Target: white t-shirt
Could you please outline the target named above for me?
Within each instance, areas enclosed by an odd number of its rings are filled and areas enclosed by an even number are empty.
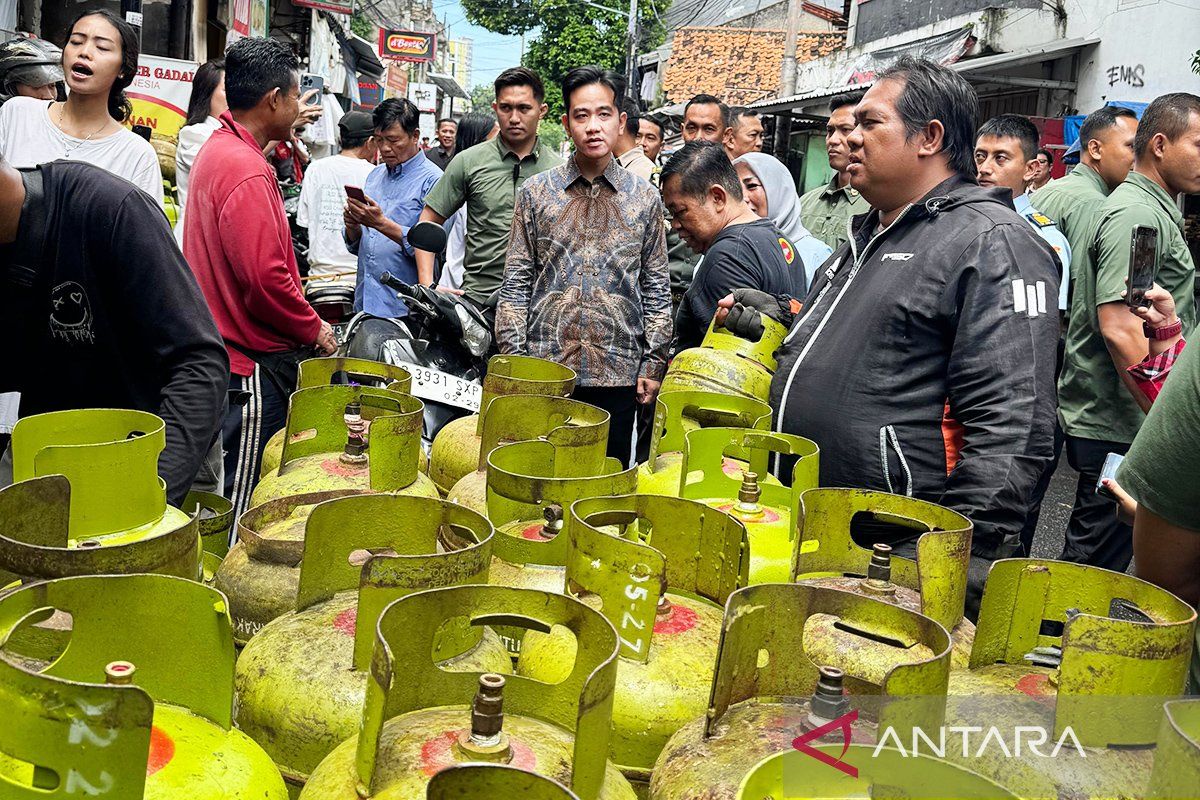
[[[146,192],[161,205],[164,198],[163,181],[156,153],[148,141],[127,129],[99,138],[87,140],[66,135],[50,120],[49,101],[19,96],[11,98],[0,107],[0,153],[14,167],[30,167],[61,159],[91,163],[129,181]]]
[[[451,216],[443,269],[438,283],[439,287],[455,289],[460,289],[462,284],[464,269],[465,249],[465,236],[467,217],[467,209],[465,205]]]
[[[345,184],[362,188],[374,165],[363,159],[344,156],[339,154],[310,162],[305,169],[297,209],[297,223],[309,230],[309,264],[315,268],[348,270],[357,268],[357,256],[347,250],[343,236],[344,226]]]

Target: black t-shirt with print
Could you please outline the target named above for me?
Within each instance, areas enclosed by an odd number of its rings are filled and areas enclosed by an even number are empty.
[[[728,226],[720,231],[703,257],[676,316],[677,352],[700,344],[717,309],[717,302],[737,288],[750,288],[776,295],[804,296],[805,277],[803,263],[795,254],[795,249],[770,220],[760,219],[753,222]]]
[[[19,171],[27,189],[15,242],[0,251],[0,334],[5,344],[5,368],[0,371],[0,392],[21,392],[20,417],[57,410],[88,408],[125,408],[157,413],[166,424],[166,447],[159,461],[159,473],[166,483],[170,503],[181,503],[220,424],[229,373],[228,356],[198,284],[176,244],[164,212],[151,197],[132,184],[96,166],[80,162],[58,161]]]

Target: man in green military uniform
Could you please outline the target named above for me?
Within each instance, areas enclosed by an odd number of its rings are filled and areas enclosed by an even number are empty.
[[[835,96],[830,102],[830,117],[827,123],[826,144],[829,164],[835,173],[828,183],[801,196],[801,221],[812,234],[835,250],[848,239],[849,222],[852,217],[870,211],[870,205],[850,184],[848,169],[849,161],[848,135],[856,126],[854,111],[861,94],[848,93]]]
[[[462,290],[472,300],[483,303],[501,286],[511,230],[515,195],[526,179],[561,164],[562,160],[538,140],[536,127],[549,108],[544,102],[544,86],[538,75],[524,66],[505,70],[495,81],[496,100],[493,105],[501,130],[496,138],[455,155],[448,165],[444,175],[426,197],[420,221],[431,221],[441,224],[465,204],[467,212]],[[434,254],[416,249],[418,265],[425,261],[432,274]]]
[[[1194,265],[1182,232],[1182,217],[1175,200],[1179,192],[1200,192],[1200,97],[1182,92],[1159,97],[1145,110],[1134,141],[1135,167],[1121,185],[1115,188],[1099,209],[1092,246],[1093,270],[1075,269],[1076,281],[1064,368],[1060,384],[1060,410],[1070,464],[1081,473],[1075,505],[1068,527],[1062,559],[1123,571],[1132,558],[1132,530],[1116,520],[1111,503],[1093,492],[1107,452],[1125,453],[1138,431],[1150,401],[1138,390],[1126,369],[1145,359],[1146,338],[1139,320],[1128,312],[1123,299],[1128,275],[1132,232],[1136,226],[1150,226],[1158,231],[1156,282],[1172,294],[1185,331],[1190,331],[1195,321],[1193,300]]]

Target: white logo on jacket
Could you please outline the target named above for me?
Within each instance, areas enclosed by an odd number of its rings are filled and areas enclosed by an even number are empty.
[[[1038,281],[1033,284],[1026,284],[1022,278],[1012,280],[1014,312],[1019,314],[1024,313],[1030,318],[1034,318],[1041,314],[1047,313],[1046,296],[1046,285],[1044,281]]]
[[[887,261],[891,260],[904,262],[911,259],[914,255],[913,253],[890,252],[882,255],[881,261]]]

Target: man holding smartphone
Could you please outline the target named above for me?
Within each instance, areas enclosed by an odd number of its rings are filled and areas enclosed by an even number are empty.
[[[1094,491],[1108,453],[1126,453],[1145,416],[1136,398],[1144,398],[1127,369],[1145,359],[1147,338],[1160,335],[1129,313],[1125,293],[1131,276],[1133,235],[1138,225],[1153,228],[1158,234],[1155,281],[1173,295],[1184,333],[1190,331],[1195,321],[1193,302],[1194,265],[1181,229],[1182,217],[1175,199],[1180,192],[1200,192],[1200,97],[1182,92],[1159,97],[1146,108],[1135,137],[1135,168],[1101,205],[1092,244],[1095,271],[1078,270],[1063,373],[1060,383],[1060,410],[1069,464],[1080,473],[1074,508],[1068,525],[1062,559],[1122,571],[1128,567],[1132,556],[1132,528],[1117,520],[1111,501]]]
[[[344,214],[345,238],[349,250],[359,257],[354,309],[383,317],[401,317],[407,315],[407,308],[393,290],[378,281],[385,271],[406,283],[431,284],[433,279],[431,265],[419,263],[407,238],[408,230],[418,221],[427,196],[443,172],[428,159],[420,147],[419,109],[407,99],[388,98],[373,110],[375,140],[382,163],[369,173],[363,192],[355,191],[356,187],[347,187],[347,206]]]

